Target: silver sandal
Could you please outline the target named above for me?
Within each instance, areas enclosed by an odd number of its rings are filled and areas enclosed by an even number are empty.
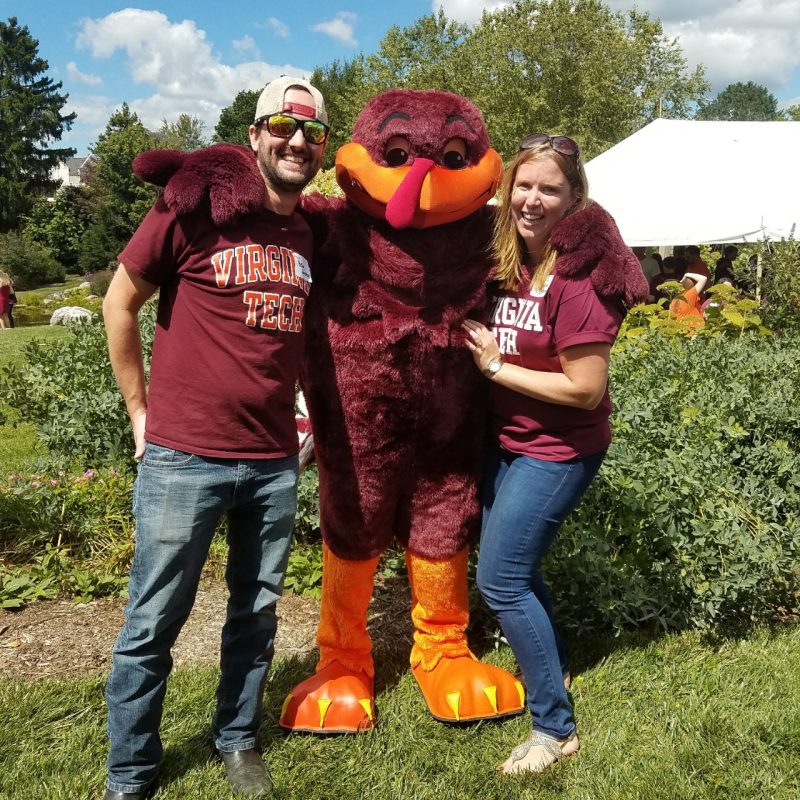
[[[515,774],[525,772],[532,772],[537,773],[542,772],[550,766],[563,758],[573,754],[578,748],[565,753],[565,748],[578,738],[576,732],[562,740],[557,740],[539,731],[533,731],[527,740],[513,749],[508,760],[499,766],[498,770],[507,774]],[[544,752],[538,762],[529,765],[521,769],[517,766],[527,758],[530,752],[535,747],[541,747]]]

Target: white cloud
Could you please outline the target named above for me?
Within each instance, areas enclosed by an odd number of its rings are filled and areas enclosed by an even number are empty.
[[[234,49],[243,54],[250,54],[253,58],[258,59],[260,58],[260,52],[253,38],[249,35],[245,35],[245,36],[232,42]]]
[[[91,86],[97,86],[102,84],[102,79],[98,76],[81,72],[78,68],[74,61],[67,64],[67,75],[70,81]]]
[[[484,10],[491,12],[510,4],[509,0],[433,0],[431,5],[433,13],[438,13],[439,8],[443,9],[448,19],[473,24],[479,21]]]
[[[776,95],[788,88],[800,69],[800,0],[739,0],[735,3],[728,0],[637,0],[637,7],[662,21],[665,33],[670,37],[676,37],[691,67],[701,63],[706,67],[706,75],[716,93],[731,83],[751,81],[765,85]],[[632,0],[609,0],[609,4],[616,10],[626,11],[633,6]]]
[[[272,31],[275,35],[281,38],[288,38],[289,34],[289,29],[287,25],[280,20],[274,17],[270,17],[266,21],[265,27]]]
[[[127,9],[97,19],[84,19],[77,40],[77,47],[89,50],[95,58],[109,58],[120,51],[126,55],[126,69],[136,85],[154,88],[154,93],[138,98],[126,98],[148,128],[158,128],[163,118],[172,121],[182,113],[198,116],[211,130],[215,126],[221,109],[230,104],[242,89],[258,89],[270,80],[283,74],[310,75],[312,70],[287,64],[277,65],[255,60],[231,66],[223,63],[212,50],[205,33],[193,21],[171,22],[162,12]],[[239,42],[246,50],[248,36]]]
[[[353,31],[357,18],[356,13],[345,11],[340,11],[333,20],[325,21],[312,26],[311,30],[323,33],[327,35],[346,46],[354,47],[358,44],[353,35]]]

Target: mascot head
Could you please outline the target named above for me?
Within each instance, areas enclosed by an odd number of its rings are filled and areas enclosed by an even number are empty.
[[[488,135],[481,114],[471,102],[457,95],[437,91],[391,90],[375,96],[365,107],[356,121],[351,142],[341,147],[336,156],[336,179],[349,200],[364,212],[397,228],[427,228],[459,220],[475,212],[495,194],[502,176],[501,158],[489,145]]]

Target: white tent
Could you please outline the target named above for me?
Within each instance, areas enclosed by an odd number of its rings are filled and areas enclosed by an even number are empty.
[[[585,165],[591,197],[607,209],[615,219],[628,246],[713,243],[724,243],[787,238],[795,224],[800,223],[800,122],[713,122],[657,119]]]

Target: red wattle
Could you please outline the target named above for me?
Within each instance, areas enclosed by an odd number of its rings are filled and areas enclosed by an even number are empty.
[[[422,185],[427,174],[436,165],[432,160],[424,158],[416,158],[407,174],[387,204],[385,215],[386,221],[396,229],[403,229],[409,227],[417,209]]]

